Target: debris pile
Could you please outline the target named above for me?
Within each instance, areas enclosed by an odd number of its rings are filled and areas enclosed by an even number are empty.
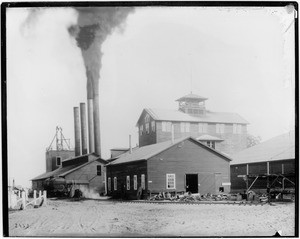
[[[177,193],[161,192],[157,194],[150,196],[150,201],[164,201],[185,202],[194,202],[207,201],[205,202],[214,201],[246,201],[260,203],[265,203],[269,202],[270,198],[267,194],[257,194],[253,191],[249,191],[248,194],[244,193],[228,194],[220,192],[219,194],[211,194],[209,193],[201,195],[199,193],[195,194],[190,193],[190,192],[178,194]]]
[[[237,200],[238,196],[237,198],[231,197],[227,194],[220,194],[214,195],[209,193],[201,195],[199,193],[197,194],[193,194],[189,192],[180,195],[175,193],[173,196],[170,192],[167,193],[162,192],[150,197],[151,202],[152,201],[154,200],[159,201],[168,200],[178,202],[189,202],[208,201],[218,201],[233,200]]]

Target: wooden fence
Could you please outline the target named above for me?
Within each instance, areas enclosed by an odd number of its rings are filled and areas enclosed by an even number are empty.
[[[47,204],[47,192],[48,191],[44,190],[42,195],[42,191],[40,190],[37,198],[37,192],[38,191],[34,190],[33,197],[34,195],[33,200],[29,201],[28,196],[25,191],[22,191],[22,194],[19,190],[18,194],[18,198],[16,202],[17,206],[20,202],[21,204],[21,209],[25,210],[27,206],[32,205],[35,207],[38,207],[44,205],[46,206]]]

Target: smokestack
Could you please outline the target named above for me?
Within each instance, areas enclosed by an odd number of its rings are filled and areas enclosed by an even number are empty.
[[[90,153],[91,151],[101,156],[100,128],[99,105],[99,84],[101,64],[102,55],[101,48],[102,44],[115,28],[121,27],[128,14],[133,11],[133,8],[127,7],[98,7],[94,8],[86,7],[75,8],[78,12],[78,20],[77,25],[69,27],[69,33],[75,37],[78,46],[81,50],[86,70],[87,80],[88,106],[89,140],[90,140],[89,144]],[[93,117],[92,117],[91,108],[93,108]],[[93,124],[91,124],[92,119],[93,119]],[[93,105],[90,104],[92,100]]]
[[[80,124],[79,120],[80,122],[79,115],[79,109],[78,107],[74,107],[74,129],[75,145],[75,156],[80,156]]]
[[[129,135],[129,145],[130,155],[132,152],[131,139],[131,135]]]
[[[101,150],[100,133],[100,124],[99,107],[99,94],[94,94],[93,102],[93,106],[94,112],[93,110],[94,122],[94,137],[95,153],[99,155],[101,158]]]
[[[89,144],[89,153],[91,153],[95,152],[94,141],[94,128],[93,111],[93,100],[92,98],[88,98],[87,100],[88,114],[88,126]]]
[[[174,144],[174,126],[175,125],[171,124],[171,136],[172,144]]]
[[[87,153],[87,135],[86,118],[86,110],[85,103],[80,103],[80,113],[81,131],[81,151],[82,155],[88,154]]]

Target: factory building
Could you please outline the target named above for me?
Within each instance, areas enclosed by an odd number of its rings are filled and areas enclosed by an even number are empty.
[[[90,154],[84,155],[76,157],[62,161],[61,166],[57,169],[53,171],[44,173],[32,179],[32,186],[33,190],[48,190],[60,191],[61,193],[65,192],[72,186],[76,186],[76,188],[79,188],[84,191],[83,189],[92,190],[96,193],[101,194],[105,194],[105,166],[107,162],[99,157],[97,154],[92,153]]]
[[[229,165],[230,159],[225,155],[191,137],[173,140],[144,146],[127,152],[121,155],[116,159],[107,164],[106,168],[107,176],[107,189],[108,195],[132,199],[136,199],[142,188],[144,196],[148,193],[171,192],[181,193],[186,192],[199,193],[203,194],[208,193],[216,194],[220,191],[230,192],[230,167]]]
[[[267,177],[263,177],[269,175],[275,175],[272,177],[270,176],[270,183],[275,182],[271,187],[283,188],[294,188],[295,176],[295,131],[291,131],[291,132],[278,136],[254,146],[232,155],[231,156],[232,160],[230,164],[231,172],[231,190],[239,192],[246,190],[253,182],[258,175],[261,175],[256,180],[251,188],[252,190],[257,191],[266,190],[267,186]],[[247,183],[246,176],[250,176]]]
[[[32,188],[35,190],[47,190],[49,195],[56,193],[62,195],[69,195],[70,190],[75,188],[84,191],[95,192],[97,195],[106,193],[105,177],[105,166],[108,162],[101,158],[99,146],[93,138],[100,138],[100,131],[95,129],[95,124],[91,123],[90,122],[92,118],[91,116],[93,112],[90,109],[88,114],[89,122],[88,127],[87,126],[85,103],[80,103],[80,107],[74,107],[74,126],[75,150],[65,150],[62,143],[65,142],[69,145],[63,135],[59,136],[59,132],[63,132],[61,128],[57,127],[55,136],[47,150],[46,155],[46,172],[32,179]],[[56,150],[52,150],[52,143],[56,141]],[[92,133],[87,134],[87,129],[89,129]],[[88,136],[92,138],[88,141]]]
[[[173,127],[175,140],[177,139],[190,136],[197,139],[213,148],[230,155],[246,148],[247,144],[247,126],[248,122],[239,115],[235,113],[212,112],[206,109],[205,102],[208,99],[191,93],[178,99],[179,105],[178,110],[154,109],[147,108],[143,110],[136,124],[139,130],[139,147],[162,142],[167,140],[171,140],[172,132]]]

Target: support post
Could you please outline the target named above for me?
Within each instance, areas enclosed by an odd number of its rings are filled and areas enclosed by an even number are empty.
[[[246,199],[248,202],[248,192],[249,184],[248,179],[248,175],[246,175]],[[247,165],[248,167],[248,164]]]
[[[36,205],[36,191],[35,189],[33,194],[34,198],[34,205]]]
[[[42,191],[40,189],[39,191],[39,199],[41,199],[42,195]]]
[[[45,189],[43,192],[44,205],[47,206],[47,192]]]
[[[22,194],[22,202],[23,210],[27,209],[26,208],[26,204],[25,191],[23,191]]]
[[[267,175],[267,192],[268,202],[270,205],[270,188],[269,175]]]

